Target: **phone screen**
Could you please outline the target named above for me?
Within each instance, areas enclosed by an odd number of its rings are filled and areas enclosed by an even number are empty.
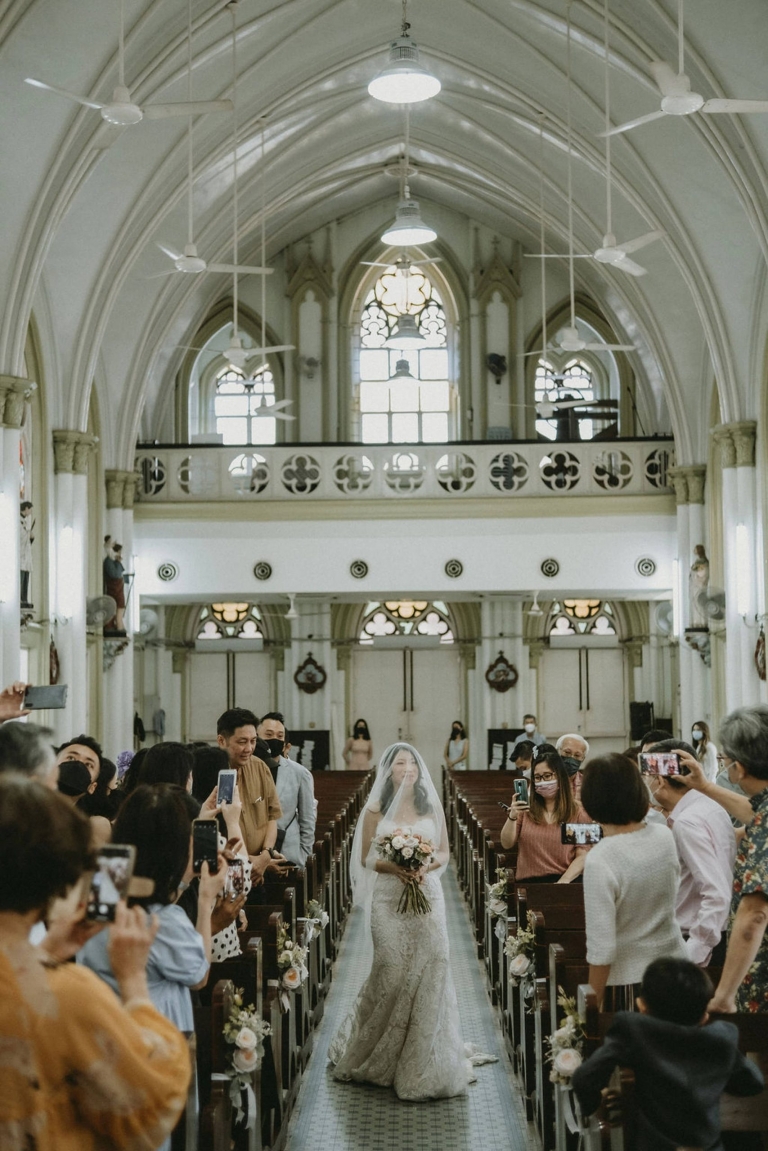
[[[517,779],[512,782],[519,801],[526,804],[529,802],[528,783],[526,779]]]
[[[236,771],[231,769],[223,769],[218,775],[217,805],[230,804],[234,801],[234,791],[236,779]]]
[[[105,922],[113,922],[115,918],[115,910],[120,899],[125,898],[132,875],[135,859],[135,847],[131,845],[104,845],[97,854],[97,869],[92,878],[86,904],[86,918],[92,921]]]
[[[588,846],[598,843],[603,836],[603,829],[599,823],[569,822],[561,824],[561,843],[579,846]]]
[[[199,876],[203,862],[208,862],[209,872],[215,872],[218,867],[218,825],[216,819],[198,819],[193,822],[193,873]]]
[[[641,753],[639,757],[641,772],[645,774],[660,776],[678,776],[688,772],[682,768],[678,752],[650,752],[648,753]]]
[[[52,685],[50,686],[30,686],[26,690],[24,698],[24,707],[32,709],[63,709],[66,705],[68,685]]]
[[[229,864],[226,882],[226,889],[228,893],[237,896],[243,893],[245,884],[244,863],[242,859],[234,859]]]

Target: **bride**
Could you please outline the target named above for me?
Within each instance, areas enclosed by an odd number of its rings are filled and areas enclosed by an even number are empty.
[[[386,749],[380,760],[373,789],[356,828],[350,867],[355,905],[365,907],[373,942],[372,968],[351,1012],[329,1047],[335,1079],[391,1086],[402,1100],[419,1100],[462,1095],[473,1077],[458,1030],[458,1005],[450,969],[445,907],[440,877],[448,863],[449,849],[444,811],[420,753],[406,743],[397,743]],[[390,860],[379,858],[374,839],[397,829],[422,835],[436,845],[433,859],[418,872],[406,871]],[[397,911],[404,884],[416,878],[432,908],[424,915]]]

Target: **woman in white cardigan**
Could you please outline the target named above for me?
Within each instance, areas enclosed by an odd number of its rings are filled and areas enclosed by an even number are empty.
[[[602,824],[604,837],[587,855],[584,874],[587,950],[591,985],[605,1010],[633,1010],[638,985],[649,962],[662,957],[687,958],[682,936],[676,921],[675,909],[680,873],[677,852],[671,831],[665,826],[646,823],[649,795],[637,767],[621,753],[590,759],[583,771],[581,802],[591,819]]]

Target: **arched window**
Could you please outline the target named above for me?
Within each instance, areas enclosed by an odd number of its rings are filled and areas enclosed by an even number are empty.
[[[243,373],[227,364],[216,374],[213,404],[216,433],[222,435],[224,444],[249,444],[267,445],[276,443],[276,418],[268,414],[268,410],[276,401],[274,377],[268,363],[255,370],[253,378],[246,378]]]
[[[550,358],[542,358],[537,363],[534,386],[536,403],[579,400],[590,401],[597,399],[592,366],[580,358],[571,358],[559,371]],[[602,423],[597,425],[593,419],[579,415],[572,409],[561,409],[549,418],[537,418],[535,426],[537,433],[550,440],[563,439],[591,440]]]
[[[261,614],[255,605],[244,602],[220,602],[203,607],[199,615],[195,638],[199,640],[238,639],[262,639]]]
[[[582,635],[612,636],[617,634],[613,609],[610,603],[596,598],[592,599],[567,599],[553,602],[546,633],[551,636]]]
[[[449,327],[443,302],[437,289],[422,268],[408,267],[402,262],[387,267],[364,298],[359,327],[358,396],[361,442],[366,443],[394,443],[445,442],[453,437],[454,390],[451,381]],[[424,340],[417,348],[398,345],[402,316],[412,317],[411,324]]]
[[[447,606],[441,601],[422,601],[404,600],[400,601],[371,602],[366,607],[359,637],[360,644],[372,644],[376,637],[408,636],[439,637],[440,643],[453,644],[454,636]]]

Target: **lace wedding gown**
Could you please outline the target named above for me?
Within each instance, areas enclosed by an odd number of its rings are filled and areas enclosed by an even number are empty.
[[[433,909],[427,915],[403,914],[396,909],[404,888],[397,875],[380,874],[376,877],[371,906],[373,966],[352,1010],[332,1042],[329,1055],[335,1065],[334,1078],[394,1087],[397,1096],[407,1101],[462,1095],[474,1077],[458,1029],[458,1003],[451,973],[444,898],[439,876],[428,872],[423,889]],[[438,832],[432,819],[422,819],[413,824],[413,830],[434,840]],[[388,833],[395,827],[382,819],[376,834]]]

